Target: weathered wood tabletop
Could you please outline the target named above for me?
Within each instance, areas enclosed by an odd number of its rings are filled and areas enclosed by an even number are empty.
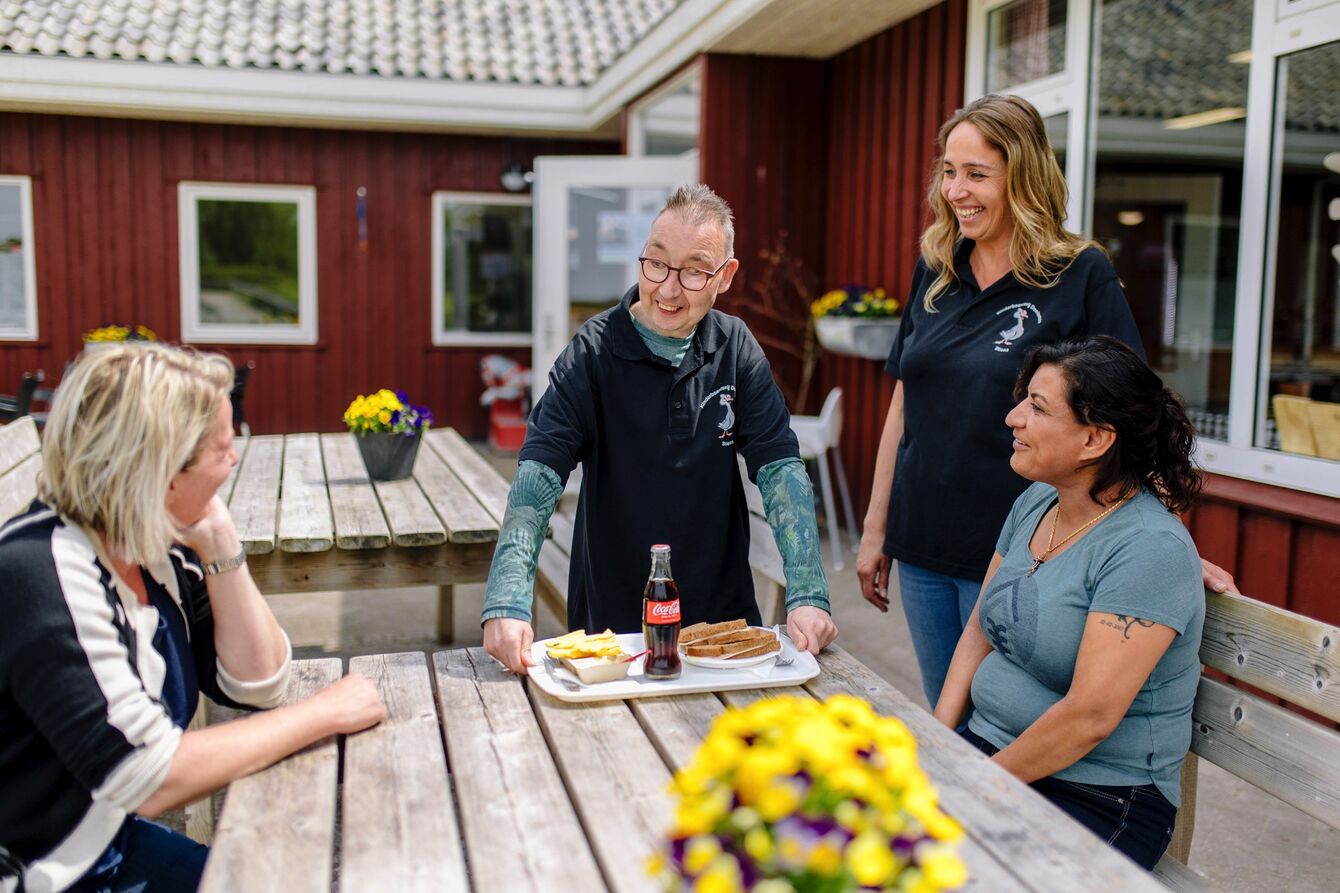
[[[939,788],[943,804],[968,830],[961,851],[972,875],[968,889],[983,891],[1162,891],[1155,880],[1002,770],[841,649],[834,647],[819,657],[824,672],[801,688],[578,704],[560,702],[501,669],[482,649],[469,647],[427,656],[421,652],[357,657],[349,666],[375,680],[388,706],[386,723],[345,740],[342,755],[331,739],[229,787],[201,889],[206,892],[268,889],[296,893],[331,890],[454,891],[652,891],[643,863],[669,825],[672,806],[666,787],[673,771],[688,761],[712,722],[728,705],[740,705],[770,694],[795,693],[821,698],[843,691],[867,698],[880,713],[900,717],[918,738],[923,766]],[[336,680],[342,670],[336,658],[298,663],[289,697],[306,695]]]
[[[506,504],[509,483],[452,428],[430,430],[417,455],[412,478],[391,482],[370,482],[352,433],[253,436],[244,443],[241,460],[222,490],[247,551],[249,568],[262,593],[281,593],[432,585],[442,587],[438,622],[440,638],[449,640],[452,616],[451,585],[485,580]]]

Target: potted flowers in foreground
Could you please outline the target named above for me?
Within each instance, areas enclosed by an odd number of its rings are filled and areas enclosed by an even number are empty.
[[[824,350],[871,359],[884,359],[888,356],[900,322],[901,305],[899,301],[886,295],[883,288],[871,289],[857,285],[848,285],[841,288],[830,291],[811,304],[818,339]]]
[[[405,393],[382,389],[368,396],[358,395],[344,412],[343,420],[354,435],[370,478],[377,481],[399,480],[411,476],[422,435],[432,424],[432,413],[426,406],[412,405]]]
[[[796,696],[771,697],[718,717],[691,762],[677,773],[670,788],[678,799],[674,826],[664,849],[650,857],[648,869],[665,890],[701,893],[842,893],[859,890],[933,893],[961,888],[968,875],[955,847],[963,832],[957,822],[941,811],[934,788],[917,763],[915,740],[900,720],[876,715],[867,701],[848,695],[836,695],[823,702]]]

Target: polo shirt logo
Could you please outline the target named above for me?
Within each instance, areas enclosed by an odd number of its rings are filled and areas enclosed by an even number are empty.
[[[1008,353],[1012,344],[1023,337],[1027,323],[1041,324],[1043,316],[1034,304],[1026,302],[1009,305],[997,311],[997,317],[1008,312],[1015,321],[1009,328],[999,330],[1000,339],[994,342],[994,348],[996,352]]]
[[[710,403],[714,402],[721,407],[722,413],[721,418],[716,425],[720,432],[717,436],[723,446],[733,446],[734,430],[736,418],[733,406],[736,388],[733,384],[723,386],[710,393],[699,405],[700,412]]]

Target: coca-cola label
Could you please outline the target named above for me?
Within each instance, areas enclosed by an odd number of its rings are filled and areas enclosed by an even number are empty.
[[[645,620],[648,625],[663,625],[681,623],[680,604],[678,599],[661,602],[647,601]]]

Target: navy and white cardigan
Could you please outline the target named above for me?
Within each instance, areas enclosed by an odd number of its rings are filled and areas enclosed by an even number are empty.
[[[163,784],[182,734],[160,701],[165,673],[164,660],[151,644],[159,622],[158,612],[115,581],[97,538],[37,500],[0,529],[0,844],[28,865],[23,879],[29,893],[63,890],[81,877],[108,846],[126,818]],[[271,679],[248,683],[229,676],[216,657],[211,607],[198,557],[189,549],[174,546],[165,558],[144,570],[170,593],[183,614],[201,690],[214,701],[232,706],[269,707],[278,704],[287,687],[290,659]],[[13,877],[0,878],[0,893],[12,892],[19,882]]]

